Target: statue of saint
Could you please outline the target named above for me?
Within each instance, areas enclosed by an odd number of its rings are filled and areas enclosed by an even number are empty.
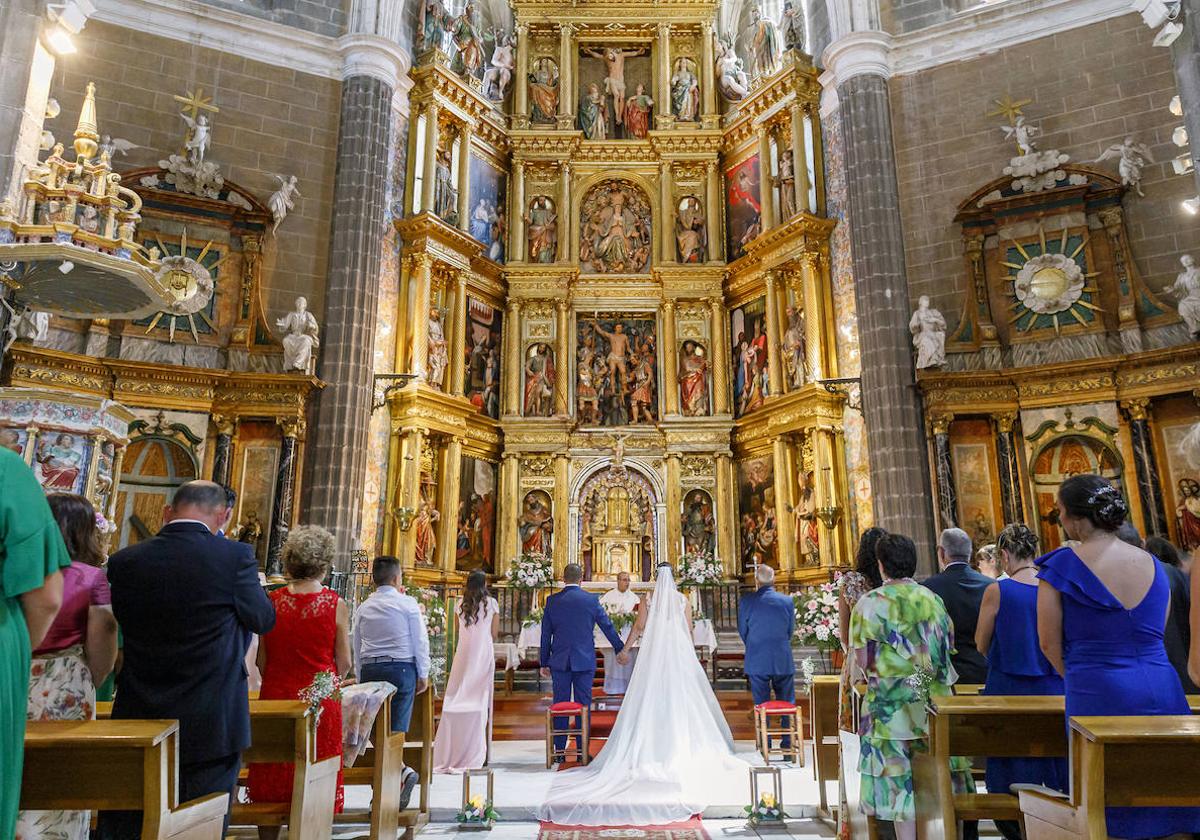
[[[913,345],[917,352],[916,369],[922,369],[945,365],[945,338],[946,322],[939,311],[930,307],[928,296],[922,295],[919,299],[919,306],[910,319],[910,330],[913,336]]]
[[[318,334],[319,330],[315,317],[307,309],[306,297],[301,296],[296,299],[295,310],[277,321],[277,327],[285,333],[282,340],[285,371],[299,370],[305,373],[311,373],[314,365],[313,351],[319,346]]]
[[[1181,317],[1185,322],[1189,332],[1194,337],[1200,338],[1200,268],[1196,267],[1195,260],[1190,254],[1181,255],[1180,261],[1184,269],[1166,291],[1179,297],[1178,310]]]

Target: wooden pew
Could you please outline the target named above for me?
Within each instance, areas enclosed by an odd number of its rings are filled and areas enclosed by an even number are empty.
[[[434,733],[433,688],[415,697],[413,712],[408,732],[391,733],[390,702],[385,700],[376,717],[370,747],[359,757],[354,766],[344,770],[343,776],[345,785],[369,785],[372,789],[371,811],[349,810],[334,816],[337,824],[353,824],[370,823],[370,840],[392,840],[400,827],[404,828],[404,840],[412,840],[417,830],[429,821],[429,790],[433,772],[432,747]],[[420,776],[418,804],[403,811],[399,807],[401,775],[405,765],[412,766]]]
[[[220,840],[230,794],[214,794],[180,805],[178,801],[178,721],[121,721],[97,720],[93,721],[35,721],[27,724],[24,746],[25,755],[20,808],[35,810],[142,810],[142,840]]]
[[[839,767],[839,743],[838,726],[840,691],[839,675],[815,675],[811,687],[811,722],[814,759],[813,769],[819,792],[819,810],[821,815],[828,819],[833,815],[827,801],[826,783],[838,781]]]
[[[1070,753],[1071,794],[1065,795],[1039,788],[1019,789],[1020,808],[1024,815],[1028,840],[1069,840],[1073,838],[1108,840],[1105,813],[1106,806],[1195,806],[1200,804],[1200,718],[1193,716],[1076,717],[1071,720]]]

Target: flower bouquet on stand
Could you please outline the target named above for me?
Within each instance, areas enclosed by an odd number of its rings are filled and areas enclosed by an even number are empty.
[[[442,637],[446,634],[447,626],[447,613],[445,604],[439,592],[431,588],[422,588],[414,586],[407,586],[404,592],[417,600],[429,634],[431,639]]]
[[[461,829],[490,830],[499,817],[491,801],[480,794],[475,794],[470,797],[455,817]]]
[[[513,560],[506,575],[506,580],[512,588],[519,590],[534,590],[547,587],[553,584],[554,576],[552,561],[549,556],[543,553],[526,553]]]
[[[796,616],[795,636],[800,644],[816,648],[820,653],[827,673],[833,673],[839,668],[842,651],[839,635],[838,596],[838,587],[836,581],[805,589],[793,594]]]
[[[720,562],[710,552],[694,551],[681,555],[678,566],[677,581],[679,588],[683,590],[696,590],[696,596],[691,600],[694,605],[698,606],[702,614],[701,618],[711,615],[713,595],[712,589],[722,584],[724,571]]]
[[[755,826],[764,823],[780,823],[789,816],[782,808],[775,795],[769,792],[763,792],[754,805],[746,806],[744,810],[750,823]]]

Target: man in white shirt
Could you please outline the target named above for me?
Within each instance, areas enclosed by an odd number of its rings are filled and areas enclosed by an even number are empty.
[[[640,600],[637,594],[630,589],[631,578],[628,572],[620,572],[617,577],[616,588],[608,590],[601,596],[600,601],[607,611],[612,612],[630,613],[636,611]]]
[[[410,724],[415,696],[427,690],[430,670],[430,647],[426,626],[417,600],[399,590],[402,569],[396,557],[381,556],[374,559],[372,574],[376,589],[356,610],[352,640],[357,679],[361,682],[384,681],[397,687],[391,699],[391,725],[394,732],[407,731]],[[401,809],[405,808],[419,778],[415,771],[406,766],[402,779]]]
[[[600,599],[601,606],[609,613],[634,613],[638,608],[641,599],[630,587],[631,578],[627,572],[620,572],[617,577],[616,587],[605,592]],[[605,656],[605,673],[604,690],[606,694],[615,695],[625,694],[632,673],[637,650],[629,650],[629,662],[623,665],[616,661],[616,657],[606,651]],[[622,638],[627,638],[632,625],[621,631]]]

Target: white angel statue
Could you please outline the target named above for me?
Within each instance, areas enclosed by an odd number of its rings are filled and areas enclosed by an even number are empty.
[[[275,233],[290,211],[294,209],[294,198],[303,196],[299,193],[296,175],[285,176],[278,174],[272,174],[281,186],[268,198],[268,205],[274,219],[274,223],[271,234]]]
[[[718,82],[722,94],[730,101],[737,101],[746,97],[749,93],[750,84],[741,58],[737,54],[730,39],[724,38],[718,40],[717,45],[718,52],[716,58]]]
[[[1136,142],[1132,136],[1126,136],[1122,143],[1109,146],[1094,162],[1098,163],[1115,158],[1118,158],[1118,171],[1124,185],[1135,189],[1139,197],[1145,197],[1140,185],[1142,178],[1142,169],[1149,163],[1155,163],[1147,144]]]
[[[209,145],[211,141],[211,126],[206,115],[201,114],[194,119],[182,113],[180,115],[187,125],[189,130],[185,143],[185,148],[194,166],[198,168],[203,162]]]
[[[1022,155],[1034,154],[1037,150],[1033,137],[1041,132],[1038,127],[1025,122],[1025,116],[1019,115],[1012,126],[1000,126],[1006,138],[1015,140]]]
[[[506,34],[497,28],[493,30],[495,38],[495,45],[490,61],[490,66],[485,72],[482,85],[486,95],[494,102],[502,102],[506,97],[515,69],[515,61],[514,57],[516,34]]]
[[[100,154],[107,156],[108,160],[113,161],[118,153],[125,156],[132,149],[140,148],[140,146],[122,138],[116,138],[104,133],[98,146]]]

